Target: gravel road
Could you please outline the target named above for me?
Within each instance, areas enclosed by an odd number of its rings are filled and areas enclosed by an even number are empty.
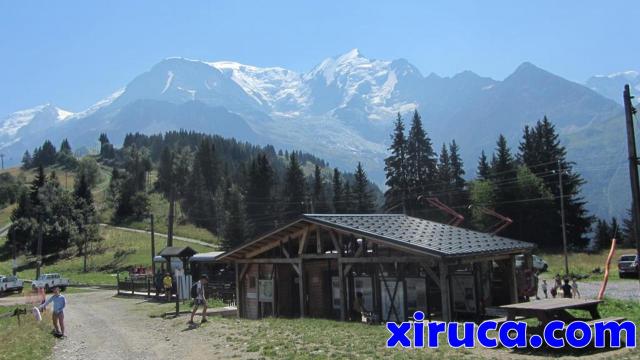
[[[605,292],[605,296],[611,298],[622,300],[640,300],[640,284],[638,279],[619,279],[621,280],[609,281]],[[592,299],[597,298],[602,282],[600,281],[594,281],[584,282],[578,281],[578,289],[582,298],[587,298]],[[547,278],[547,283],[550,289],[553,283],[553,278]],[[545,298],[540,287],[539,286],[538,295],[541,298]]]
[[[67,295],[68,307],[65,311],[65,320],[67,337],[57,342],[53,352],[52,359],[87,359],[94,360],[143,359],[204,359],[227,358],[246,358],[247,354],[240,349],[226,342],[224,334],[210,337],[210,331],[189,331],[185,317],[169,320],[149,317],[150,304],[145,304],[144,300],[115,298],[113,291],[97,291],[85,293]],[[211,322],[207,326],[215,330]]]

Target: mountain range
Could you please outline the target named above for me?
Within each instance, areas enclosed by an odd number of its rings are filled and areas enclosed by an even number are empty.
[[[50,104],[12,113],[0,121],[0,149],[9,163],[18,163],[23,152],[41,144],[46,137],[57,143],[66,136],[75,148],[95,148],[100,132],[107,132],[113,143],[119,144],[127,132],[159,133],[169,130],[186,129],[213,133],[259,144],[271,143],[277,147],[301,149],[326,159],[336,166],[351,170],[361,160],[374,181],[384,184],[384,163],[393,123],[398,112],[408,121],[414,109],[418,109],[437,152],[442,143],[455,139],[460,146],[468,177],[472,179],[480,151],[492,152],[499,133],[504,133],[515,153],[524,125],[534,123],[545,115],[557,126],[570,158],[587,181],[583,189],[591,211],[601,217],[622,216],[630,202],[624,140],[624,120],[620,97],[623,83],[630,83],[640,92],[640,76],[634,71],[590,78],[583,84],[572,82],[525,61],[501,82],[466,70],[448,78],[432,73],[425,76],[406,59],[380,60],[367,58],[356,48],[344,54],[325,59],[308,72],[301,73],[279,67],[258,67],[230,61],[211,62],[181,58],[170,58],[163,60],[116,92],[87,109],[75,114]]]

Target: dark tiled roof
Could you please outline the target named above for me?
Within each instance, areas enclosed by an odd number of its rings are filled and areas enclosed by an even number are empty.
[[[190,257],[196,254],[197,252],[191,248],[187,246],[188,247],[166,247],[158,254],[159,256],[168,257]]]
[[[408,246],[418,250],[441,256],[454,256],[493,253],[500,253],[533,249],[535,244],[492,235],[404,215],[390,214],[343,215],[329,214],[305,214],[303,218],[316,223],[335,227],[365,236],[369,236],[401,245]]]

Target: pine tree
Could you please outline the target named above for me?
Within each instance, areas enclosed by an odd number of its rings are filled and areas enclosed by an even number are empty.
[[[338,168],[335,168],[333,175],[333,204],[335,213],[345,213],[344,198],[344,191],[342,183],[342,178]]]
[[[306,196],[305,189],[305,178],[297,156],[295,152],[292,152],[289,157],[289,165],[286,171],[283,195],[284,202],[285,200],[283,217],[285,221],[293,219],[305,212],[305,200]]]
[[[167,240],[167,245],[172,247],[173,241],[173,230],[175,215],[175,204],[181,194],[182,195],[190,173],[190,163],[191,165],[190,155],[186,149],[179,151],[174,151],[166,147],[162,154],[159,165],[158,172],[158,178],[156,186],[162,193],[169,202],[169,210],[167,224],[168,229]]]
[[[75,214],[76,224],[78,231],[78,237],[77,246],[79,250],[79,255],[83,257],[83,272],[87,272],[87,260],[90,251],[89,246],[100,239],[97,221],[97,216],[90,185],[85,173],[81,173],[74,190],[75,202]]]
[[[389,210],[399,208],[404,211],[406,196],[408,191],[407,176],[407,140],[404,132],[405,128],[401,115],[398,113],[395,125],[394,133],[391,135],[392,143],[389,148],[391,155],[385,159],[386,184],[388,188],[385,194],[385,208]]]
[[[437,173],[438,195],[446,199],[445,202],[451,205],[451,197],[453,188],[452,185],[451,167],[449,155],[446,145],[443,143],[439,157],[439,160],[437,166]]]
[[[234,248],[242,244],[246,238],[245,227],[246,229],[246,218],[241,191],[234,185],[229,190],[225,198],[226,206],[228,212],[225,224],[223,240],[221,248],[226,251]]]
[[[423,128],[421,117],[416,109],[413,116],[412,123],[407,141],[407,174],[409,193],[407,204],[408,210],[411,214],[419,212],[422,206],[419,206],[417,200],[421,196],[428,195],[430,191],[434,190],[437,172],[435,154],[432,147],[431,141]]]
[[[486,156],[484,150],[482,150],[481,155],[479,159],[476,173],[477,177],[481,180],[488,180],[490,177],[490,173],[491,169]]]
[[[72,150],[69,142],[66,138],[61,142],[60,149],[59,153],[60,152],[71,154]]]
[[[599,250],[602,249],[606,249],[610,248],[612,239],[611,237],[612,230],[606,220],[598,219],[596,222],[594,241],[594,248]]]
[[[371,192],[369,188],[369,182],[366,174],[360,162],[358,163],[355,174],[355,179],[353,191],[354,207],[354,212],[363,214],[375,212],[375,206]]]
[[[275,222],[273,202],[274,172],[268,159],[265,154],[260,154],[252,162],[249,169],[248,184],[246,199],[246,205],[247,221],[250,225],[251,230],[248,235],[252,238],[265,233],[275,226]]]
[[[28,150],[26,150],[22,158],[22,168],[26,170],[27,169],[29,169],[33,167],[33,160],[31,155]]]
[[[314,170],[313,186],[312,197],[314,212],[320,214],[326,213],[330,213],[331,211],[327,198],[325,190],[324,183],[320,166],[316,164]]]
[[[549,222],[553,227],[553,246],[561,247],[562,232],[560,216],[561,201],[558,176],[551,176],[557,173],[559,164],[562,171],[562,180],[564,197],[565,215],[568,242],[573,246],[583,248],[589,243],[586,235],[590,230],[593,217],[589,216],[586,207],[586,202],[580,193],[581,187],[585,182],[579,174],[573,171],[573,163],[566,160],[566,148],[560,144],[559,137],[555,130],[555,126],[545,116],[542,121],[538,121],[533,129],[526,132],[520,147],[522,152],[519,156],[526,165],[536,174],[545,174],[543,178],[547,187],[555,199],[555,210],[549,214]]]
[[[351,185],[349,181],[345,181],[344,189],[341,203],[342,209],[341,213],[349,214],[354,212],[355,207],[353,195],[351,188]]]

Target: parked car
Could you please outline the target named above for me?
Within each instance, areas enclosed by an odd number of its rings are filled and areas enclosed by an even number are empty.
[[[15,276],[0,276],[0,293],[12,292],[16,292],[21,293],[23,289],[23,281],[19,279]]]
[[[546,261],[540,257],[536,255],[532,255],[532,263],[533,269],[543,272],[547,271],[548,267],[548,265]],[[517,255],[516,258],[516,267],[519,268],[523,266],[524,260],[524,255]]]
[[[54,287],[59,287],[61,291],[64,291],[69,284],[69,280],[64,278],[58,273],[52,273],[48,274],[41,275],[37,280],[32,280],[32,288],[35,289],[40,288],[44,288],[48,292]]]
[[[619,277],[622,278],[626,277],[628,275],[632,275],[639,276],[640,266],[637,255],[633,254],[629,254],[627,255],[622,255],[618,261]]]

